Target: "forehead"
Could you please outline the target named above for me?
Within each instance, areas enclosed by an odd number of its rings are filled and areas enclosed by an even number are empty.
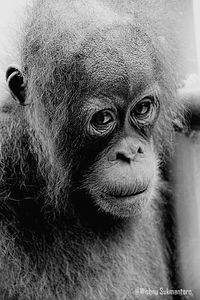
[[[136,27],[125,24],[121,25],[117,24],[100,31],[98,30],[88,36],[82,45],[81,50],[81,68],[88,82],[87,82],[90,89],[100,93],[125,94],[126,96],[131,96],[152,85],[155,81],[155,67],[153,64],[154,60],[152,58],[152,46],[149,38]]]

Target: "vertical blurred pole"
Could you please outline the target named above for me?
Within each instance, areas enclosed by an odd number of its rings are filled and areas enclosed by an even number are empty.
[[[197,56],[198,70],[199,76],[200,74],[200,1],[198,0],[193,0],[193,13],[194,17],[195,33],[196,50]]]
[[[181,135],[177,135],[176,149],[175,153],[174,162],[175,185],[176,205],[178,228],[179,247],[180,259],[180,275],[182,279],[181,288],[193,290],[195,295],[194,299],[199,300],[200,298],[200,119],[199,121],[199,131],[197,131],[196,136],[192,138]],[[198,76],[200,73],[200,0],[193,0],[193,9],[195,29],[195,34],[196,50],[198,66]],[[199,102],[199,111],[200,109],[200,96],[198,100]]]
[[[180,277],[182,278],[181,287],[185,289],[191,289],[194,291],[196,300],[200,300],[200,137],[192,139],[179,134],[177,137],[176,149],[174,162],[175,180],[175,186],[176,204],[178,227],[180,262]]]

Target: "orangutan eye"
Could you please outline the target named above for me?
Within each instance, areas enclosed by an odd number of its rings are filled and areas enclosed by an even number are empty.
[[[133,125],[142,126],[149,125],[153,124],[155,120],[157,117],[159,110],[159,102],[153,98],[145,98],[135,104],[132,108],[130,112],[130,121]]]
[[[102,135],[107,133],[114,127],[116,120],[115,114],[114,114],[112,110],[106,109],[104,109],[93,114],[93,115],[90,121],[89,128],[89,132],[92,134],[102,134]]]

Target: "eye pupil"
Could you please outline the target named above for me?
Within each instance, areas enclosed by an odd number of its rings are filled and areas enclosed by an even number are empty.
[[[113,116],[107,111],[102,111],[97,113],[93,116],[92,120],[92,124],[96,126],[106,125],[112,122],[113,120]]]
[[[93,119],[93,123],[99,125],[105,125],[111,122],[112,122],[112,116],[107,112],[100,112],[96,114]]]
[[[150,101],[148,100],[146,100],[142,102],[138,104],[137,104],[134,110],[134,114],[137,116],[142,116],[147,114],[151,109],[151,105],[152,105]]]
[[[111,131],[114,127],[116,122],[116,118],[114,112],[111,110],[105,109],[107,110],[102,110],[95,113],[93,115],[90,121],[89,126],[89,132],[93,134],[98,134],[103,135]]]

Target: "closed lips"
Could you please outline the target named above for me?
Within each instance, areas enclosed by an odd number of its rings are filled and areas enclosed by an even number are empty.
[[[148,187],[148,185],[142,185],[142,186],[122,188],[117,187],[112,190],[106,193],[110,196],[112,196],[117,198],[128,197],[138,195],[146,191]]]

